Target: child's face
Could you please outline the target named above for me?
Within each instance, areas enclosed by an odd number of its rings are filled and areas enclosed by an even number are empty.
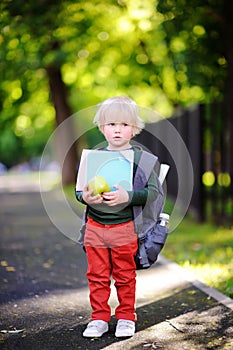
[[[122,121],[123,122],[110,122],[106,124],[101,127],[101,130],[105,137],[108,143],[108,148],[112,150],[121,150],[126,149],[131,147],[130,143],[131,137],[132,139],[134,127],[131,125],[127,123]]]

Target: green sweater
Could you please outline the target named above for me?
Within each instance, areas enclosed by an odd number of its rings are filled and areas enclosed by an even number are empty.
[[[125,203],[111,207],[104,203],[96,205],[90,206],[85,203],[82,197],[82,191],[77,191],[75,192],[77,200],[82,203],[87,205],[87,216],[99,223],[108,225],[113,224],[118,224],[126,222],[133,220],[133,212],[132,208],[137,205],[144,206],[147,201],[153,202],[157,198],[158,192],[157,177],[155,171],[153,171],[148,181],[147,186],[143,189],[135,191],[127,191],[129,195],[129,202]],[[134,153],[134,162],[133,177],[134,177],[137,167],[141,152],[139,148],[133,147]]]

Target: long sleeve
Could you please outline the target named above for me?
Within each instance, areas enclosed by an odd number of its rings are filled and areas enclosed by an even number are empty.
[[[158,179],[157,175],[155,171],[154,170],[151,174],[146,187],[140,190],[138,190],[128,191],[129,197],[129,204],[130,206],[141,205],[145,205],[147,201],[151,202],[155,200],[157,197],[159,191],[158,188]]]
[[[86,204],[83,199],[82,195],[82,191],[76,191],[75,189],[75,195],[77,200],[83,204]]]

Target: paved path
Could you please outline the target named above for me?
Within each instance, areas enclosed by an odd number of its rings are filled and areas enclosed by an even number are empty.
[[[11,193],[1,192],[0,197],[0,230],[1,234],[0,269],[0,349],[11,350],[32,350],[121,349],[126,350],[149,349],[180,350],[233,349],[233,301],[214,290],[194,280],[182,269],[161,257],[156,266],[148,270],[138,272],[137,283],[137,333],[130,339],[116,339],[114,335],[115,320],[113,315],[110,324],[110,332],[99,339],[84,339],[82,333],[89,319],[90,313],[87,284],[85,276],[86,264],[85,255],[77,243],[59,231],[50,220],[45,210],[38,192]],[[65,213],[55,191],[47,195],[55,214],[67,229],[67,232],[73,232],[74,218]],[[116,294],[113,286],[110,302],[113,312],[116,305]]]

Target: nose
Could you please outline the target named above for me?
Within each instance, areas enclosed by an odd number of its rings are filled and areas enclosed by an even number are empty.
[[[121,129],[121,125],[120,124],[116,124],[115,127],[115,132],[119,132]]]

